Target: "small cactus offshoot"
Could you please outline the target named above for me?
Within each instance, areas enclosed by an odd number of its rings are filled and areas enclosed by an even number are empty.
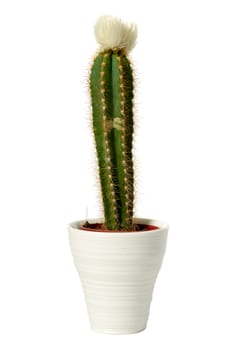
[[[92,107],[92,121],[98,160],[99,173],[104,211],[104,228],[109,230],[124,231],[128,231],[133,230],[134,179],[134,173],[132,155],[132,146],[134,122],[133,121],[133,74],[130,62],[127,56],[128,52],[134,47],[137,35],[137,30],[136,25],[123,23],[121,20],[110,16],[104,16],[99,18],[95,26],[95,33],[96,39],[100,45],[100,50],[95,58],[91,69],[90,78],[90,84]]]

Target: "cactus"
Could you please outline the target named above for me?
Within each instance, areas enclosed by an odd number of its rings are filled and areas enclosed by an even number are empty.
[[[103,16],[97,22],[95,28],[96,39],[100,43],[101,47],[99,52],[95,58],[91,69],[90,78],[90,84],[92,107],[92,112],[93,128],[97,153],[99,172],[105,219],[104,226],[107,230],[128,231],[133,230],[134,177],[133,162],[132,158],[133,122],[133,77],[131,65],[127,55],[131,48],[134,46],[137,34],[137,30],[134,24],[129,25],[124,23],[120,20],[109,16]]]

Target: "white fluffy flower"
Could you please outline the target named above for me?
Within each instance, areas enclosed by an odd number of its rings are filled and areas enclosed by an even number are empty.
[[[136,24],[132,23],[125,23],[120,19],[110,16],[102,16],[97,20],[95,27],[95,35],[97,42],[101,45],[101,49],[105,50],[108,49],[123,49],[128,53],[135,45],[136,40],[137,36],[137,28]]]

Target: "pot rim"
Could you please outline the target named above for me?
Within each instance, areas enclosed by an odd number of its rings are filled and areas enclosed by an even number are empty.
[[[158,226],[158,228],[142,231],[127,231],[129,232],[121,231],[111,231],[85,230],[81,229],[81,226],[87,221],[85,220],[78,220],[71,222],[68,226],[68,228],[78,232],[84,232],[85,234],[92,235],[106,235],[111,237],[114,235],[130,236],[133,235],[139,236],[143,235],[148,235],[152,233],[156,232],[157,234],[162,232],[163,231],[168,231],[169,227],[168,224],[158,220],[143,218],[139,218],[135,217],[133,220],[135,224],[142,224]],[[103,223],[105,219],[101,218],[87,218],[88,222],[92,224],[97,223]]]

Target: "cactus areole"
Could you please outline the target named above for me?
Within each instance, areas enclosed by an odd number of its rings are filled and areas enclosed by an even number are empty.
[[[134,47],[137,35],[137,29],[135,24],[127,24],[116,18],[109,16],[104,16],[99,18],[95,26],[95,33],[96,39],[100,46],[99,51],[95,58],[91,68],[90,77],[90,84],[92,111],[92,122],[98,161],[98,165],[103,205],[104,209],[104,221],[103,228],[107,230],[120,231],[131,231],[135,230],[133,223],[134,185],[134,174],[132,154],[132,147],[134,123],[133,118],[133,99],[134,95],[133,86],[133,74],[131,65],[127,55],[130,50]]]

